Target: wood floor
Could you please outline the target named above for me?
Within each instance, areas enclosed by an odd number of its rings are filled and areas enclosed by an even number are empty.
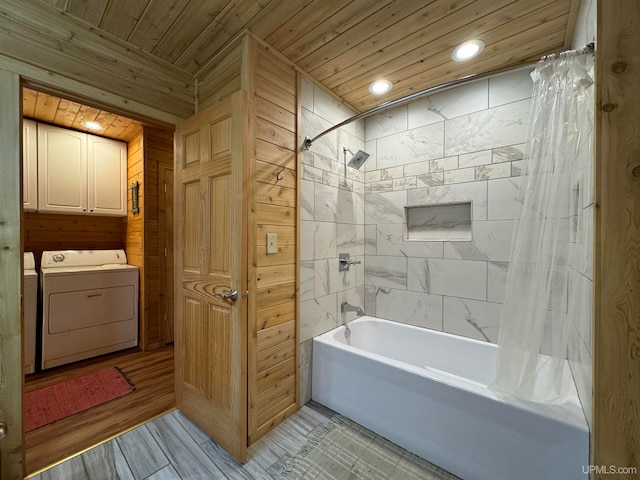
[[[137,387],[133,393],[27,433],[25,437],[26,472],[29,474],[40,470],[146,421],[175,407],[173,346],[153,352],[132,351],[104,356],[28,376],[25,385],[26,392],[68,379],[77,377],[107,367],[118,366]]]

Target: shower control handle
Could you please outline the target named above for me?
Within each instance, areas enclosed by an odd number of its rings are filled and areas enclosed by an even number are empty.
[[[357,265],[363,263],[359,260],[351,260],[350,255],[349,253],[343,253],[339,254],[339,270],[340,272],[349,271],[351,265]]]

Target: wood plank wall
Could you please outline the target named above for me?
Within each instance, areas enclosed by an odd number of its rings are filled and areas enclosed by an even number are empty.
[[[298,409],[298,347],[296,318],[297,306],[297,215],[296,207],[297,189],[296,133],[297,129],[297,76],[293,67],[248,36],[249,47],[245,47],[245,61],[252,77],[248,82],[252,104],[251,112],[255,117],[255,176],[253,180],[255,232],[254,269],[249,276],[249,290],[256,293],[251,303],[256,309],[249,312],[249,363],[251,367],[249,371],[249,443],[251,444]],[[266,254],[266,237],[268,233],[277,234],[278,248],[275,254]]]
[[[242,66],[242,43],[237,41],[235,45],[230,46],[228,52],[212,63],[211,68],[207,70],[206,76],[202,77],[197,80],[197,89],[196,96],[197,110],[207,107],[236,92],[241,90],[242,86],[241,76]]]
[[[49,214],[37,212],[25,212],[23,217],[24,239],[24,252],[33,252],[36,259],[36,268],[40,268],[40,258],[43,251],[50,250],[79,249],[118,249],[125,248],[125,225],[120,217],[91,216],[75,215]]]
[[[146,271],[144,257],[144,228],[145,206],[144,195],[146,190],[144,164],[144,132],[142,127],[128,143],[127,177],[127,217],[122,222],[125,232],[125,247],[128,263],[139,267],[139,345],[143,350],[147,349],[146,332],[148,327],[146,316]],[[139,213],[134,215],[132,211],[131,185],[135,182],[139,182]]]
[[[144,316],[146,320],[146,328],[144,332],[146,349],[153,350],[164,347],[169,339],[167,333],[165,319],[165,308],[173,303],[166,298],[164,289],[161,289],[163,273],[160,268],[166,264],[162,260],[164,249],[159,246],[164,243],[161,237],[166,237],[167,233],[165,229],[170,227],[172,223],[160,222],[162,214],[166,218],[167,212],[164,212],[164,179],[165,169],[173,169],[173,131],[156,127],[144,126],[144,177],[145,181],[144,198],[144,245],[145,291]],[[168,232],[171,237],[173,232]]]
[[[635,0],[597,0],[596,78],[595,121],[596,135],[595,196],[596,204],[594,261],[593,390],[594,395],[592,445],[593,453],[594,479],[638,479],[640,474],[640,297],[640,253],[638,246],[640,235],[640,143],[640,92],[640,56],[638,48],[640,41],[640,4]]]

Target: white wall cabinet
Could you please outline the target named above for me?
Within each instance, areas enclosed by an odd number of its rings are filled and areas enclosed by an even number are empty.
[[[43,124],[38,124],[38,211],[46,213],[57,213],[126,216],[127,212],[126,190],[127,166],[127,147],[125,143],[92,135]]]
[[[38,194],[37,188],[38,182],[37,159],[37,122],[23,118],[23,207],[24,211],[36,211],[38,206],[37,204]]]

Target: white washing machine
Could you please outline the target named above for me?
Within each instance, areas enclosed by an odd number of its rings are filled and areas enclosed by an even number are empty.
[[[38,296],[38,276],[36,270],[34,254],[30,252],[24,252],[23,273],[24,288],[23,291],[23,329],[24,359],[23,370],[24,374],[29,374],[34,373],[35,369],[36,335],[37,310]]]
[[[41,263],[42,317],[42,369],[49,368],[138,345],[138,298],[139,272],[136,266],[128,265],[124,250],[43,251]]]

